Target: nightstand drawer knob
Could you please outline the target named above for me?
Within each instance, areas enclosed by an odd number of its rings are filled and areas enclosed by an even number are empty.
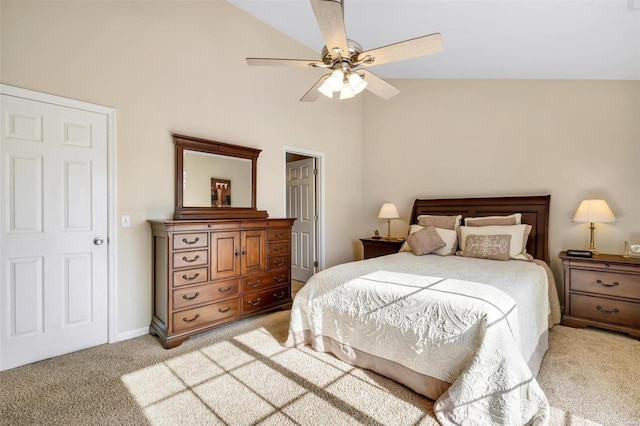
[[[615,309],[609,311],[604,309],[599,305],[597,306],[597,310],[604,314],[610,315],[611,314],[615,314],[619,312],[620,311],[616,308],[613,308]]]
[[[605,283],[599,279],[596,282],[596,283],[605,287],[614,287],[619,285],[620,284],[616,281],[610,284]]]

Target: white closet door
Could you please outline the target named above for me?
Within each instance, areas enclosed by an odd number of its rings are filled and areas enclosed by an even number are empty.
[[[288,208],[287,217],[296,218],[292,230],[292,252],[291,257],[292,279],[305,282],[314,274],[314,262],[316,258],[316,228],[317,218],[315,212],[316,207],[315,180],[315,158],[310,158],[287,163],[287,198]]]
[[[107,219],[107,115],[3,94],[1,98],[2,131],[0,150],[2,186],[0,190],[1,208],[0,279],[0,369],[7,369],[107,342],[108,334]]]

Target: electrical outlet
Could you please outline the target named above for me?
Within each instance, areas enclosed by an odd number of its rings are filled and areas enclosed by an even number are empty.
[[[131,221],[130,215],[122,215],[121,220],[121,226],[124,227],[130,227]]]

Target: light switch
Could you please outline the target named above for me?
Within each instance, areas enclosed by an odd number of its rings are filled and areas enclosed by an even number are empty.
[[[130,215],[122,215],[121,220],[121,226],[124,227],[130,227]]]

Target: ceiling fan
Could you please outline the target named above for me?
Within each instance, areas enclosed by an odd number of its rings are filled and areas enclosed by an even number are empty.
[[[436,33],[400,42],[366,51],[356,42],[347,38],[344,22],[344,0],[311,0],[312,7],[325,43],[320,60],[264,58],[246,58],[248,65],[326,68],[331,71],[320,78],[300,100],[304,102],[315,101],[322,94],[332,99],[336,94],[339,99],[351,98],[366,89],[386,100],[398,94],[399,90],[365,68],[395,61],[432,54],[439,53],[443,50],[441,34]]]

